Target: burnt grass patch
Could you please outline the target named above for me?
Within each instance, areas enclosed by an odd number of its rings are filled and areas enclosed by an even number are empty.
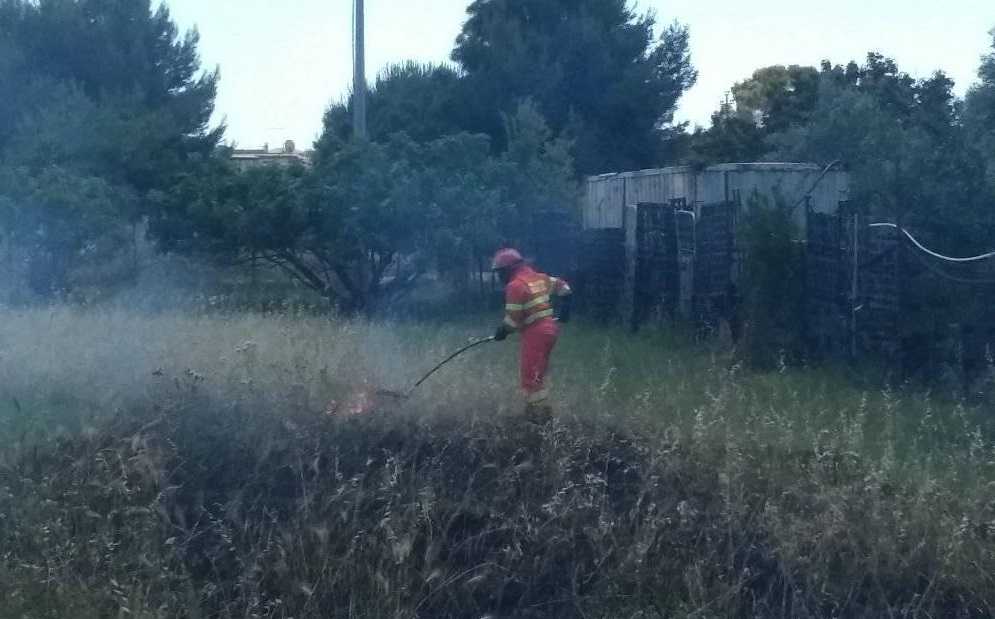
[[[987,497],[963,498],[935,488],[936,514],[922,514],[923,491],[882,480],[872,464],[845,455],[809,452],[773,454],[741,444],[705,442],[675,435],[638,436],[573,418],[538,428],[515,418],[469,419],[450,414],[426,418],[381,414],[346,420],[306,414],[270,414],[195,398],[183,403],[121,415],[92,431],[35,448],[12,451],[0,462],[0,616],[35,617],[91,616],[192,617],[662,617],[689,615],[715,617],[991,617],[995,506]],[[952,537],[938,514],[959,510],[961,531]]]

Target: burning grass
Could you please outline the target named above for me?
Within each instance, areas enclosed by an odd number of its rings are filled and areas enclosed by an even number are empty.
[[[986,617],[995,602],[995,449],[970,408],[895,392],[860,392],[824,375],[804,371],[750,376],[708,352],[693,352],[659,335],[635,339],[571,326],[556,357],[561,417],[551,428],[534,429],[517,420],[512,347],[485,347],[443,372],[407,403],[380,402],[369,415],[326,415],[383,386],[402,388],[475,331],[468,327],[359,325],[292,316],[144,316],[126,313],[79,313],[60,311],[7,314],[0,326],[0,617],[392,617],[941,616]]]

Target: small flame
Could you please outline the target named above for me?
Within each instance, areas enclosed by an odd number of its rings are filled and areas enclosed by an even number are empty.
[[[352,393],[344,402],[332,401],[327,405],[325,413],[330,416],[341,416],[345,417],[360,416],[370,414],[374,410],[376,405],[375,392],[370,386],[363,386]]]

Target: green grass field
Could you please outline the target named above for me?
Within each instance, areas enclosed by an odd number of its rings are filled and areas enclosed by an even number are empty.
[[[992,616],[995,592],[995,453],[985,411],[916,391],[862,386],[841,371],[792,369],[758,375],[738,366],[729,355],[659,331],[637,336],[568,324],[553,362],[558,419],[550,428],[533,428],[519,419],[514,342],[483,346],[440,372],[403,405],[387,402],[362,418],[340,419],[324,412],[365,387],[405,388],[458,345],[490,331],[488,324],[367,324],[293,315],[182,315],[55,309],[0,314],[0,617],[653,617]]]

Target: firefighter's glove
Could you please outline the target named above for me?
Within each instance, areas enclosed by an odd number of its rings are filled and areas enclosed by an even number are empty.
[[[506,340],[511,333],[511,329],[506,325],[502,324],[496,330],[494,336],[494,340],[500,342]]]

